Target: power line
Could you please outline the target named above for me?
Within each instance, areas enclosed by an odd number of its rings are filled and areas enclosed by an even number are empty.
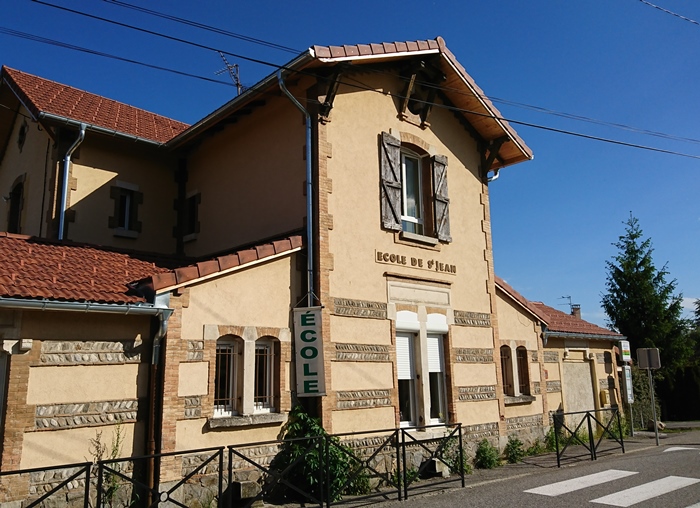
[[[696,25],[700,25],[699,22],[664,8],[654,4],[646,0],[639,0],[641,3],[659,10],[670,15],[677,17],[685,21],[692,23]]]
[[[477,112],[438,103],[423,101],[415,101],[422,103],[470,115],[492,118],[514,124],[551,132],[633,148],[695,159],[700,159],[700,156],[632,143],[552,127]],[[316,74],[305,71],[301,71],[266,61],[233,53],[179,38],[101,17],[48,3],[41,0],[31,0],[37,3],[82,16],[102,21],[167,39],[208,50],[224,53],[240,59],[279,69],[283,69],[300,74],[320,78]],[[355,84],[341,81],[341,84],[387,95],[386,93],[377,90],[363,83]],[[209,81],[225,84],[227,83],[209,79]],[[405,98],[398,95],[394,95],[398,98]]]

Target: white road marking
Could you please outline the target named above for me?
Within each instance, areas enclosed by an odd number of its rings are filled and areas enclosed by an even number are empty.
[[[678,447],[670,447],[664,450],[664,452],[674,451],[693,450],[698,450],[698,448],[690,447],[676,446]]]
[[[686,507],[687,508],[700,508],[700,503],[696,503],[696,504]]]
[[[635,472],[611,469],[597,473],[559,482],[546,485],[537,488],[526,490],[523,492],[538,494],[548,496],[556,496],[593,486],[617,480],[632,475],[639,473]]]
[[[670,476],[650,482],[590,501],[592,502],[619,507],[628,507],[640,502],[645,501],[700,482],[700,479],[674,476]]]

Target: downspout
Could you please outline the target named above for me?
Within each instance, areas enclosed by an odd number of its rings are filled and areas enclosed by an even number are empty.
[[[286,94],[297,108],[305,115],[306,131],[306,191],[307,225],[306,229],[307,243],[307,307],[313,306],[314,286],[314,253],[313,230],[313,193],[311,149],[312,132],[311,117],[309,113],[289,91],[284,83],[282,75],[282,69],[280,69],[277,74],[280,89]]]
[[[495,168],[493,176],[489,177],[487,177],[487,183],[490,183],[495,181],[499,178],[500,174],[500,168],[496,169]]]
[[[87,127],[85,123],[81,123],[78,137],[68,150],[63,160],[63,165],[62,194],[61,205],[59,219],[59,223],[58,240],[63,240],[64,238],[65,217],[67,205],[69,178],[69,173],[71,160],[71,156],[84,140]]]

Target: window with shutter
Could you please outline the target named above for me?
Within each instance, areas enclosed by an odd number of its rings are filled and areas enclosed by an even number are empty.
[[[410,143],[402,144],[401,140],[384,131],[381,136],[380,164],[381,168],[381,202],[382,224],[384,228],[393,231],[402,231],[408,234],[435,238],[443,242],[450,242],[449,202],[447,182],[447,157],[440,155],[429,157],[423,148]]]
[[[397,334],[396,340],[398,385],[399,399],[400,425],[405,426],[410,426],[415,425],[416,419],[416,386],[414,358],[414,338],[413,334]]]
[[[430,399],[430,419],[433,424],[446,422],[446,393],[444,367],[443,340],[443,336],[439,335],[428,335],[427,340]]]

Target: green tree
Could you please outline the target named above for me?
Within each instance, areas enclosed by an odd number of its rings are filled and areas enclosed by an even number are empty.
[[[625,232],[614,245],[618,250],[618,254],[606,263],[608,272],[606,285],[607,293],[602,296],[602,305],[607,315],[610,328],[626,336],[630,342],[634,358],[639,347],[659,348],[662,362],[662,377],[686,366],[688,361],[693,355],[694,343],[688,339],[687,324],[682,318],[682,294],[675,294],[677,284],[675,279],[668,281],[669,273],[665,264],[661,269],[657,269],[652,258],[653,249],[650,238],[644,238],[637,218],[631,216],[626,223]]]

